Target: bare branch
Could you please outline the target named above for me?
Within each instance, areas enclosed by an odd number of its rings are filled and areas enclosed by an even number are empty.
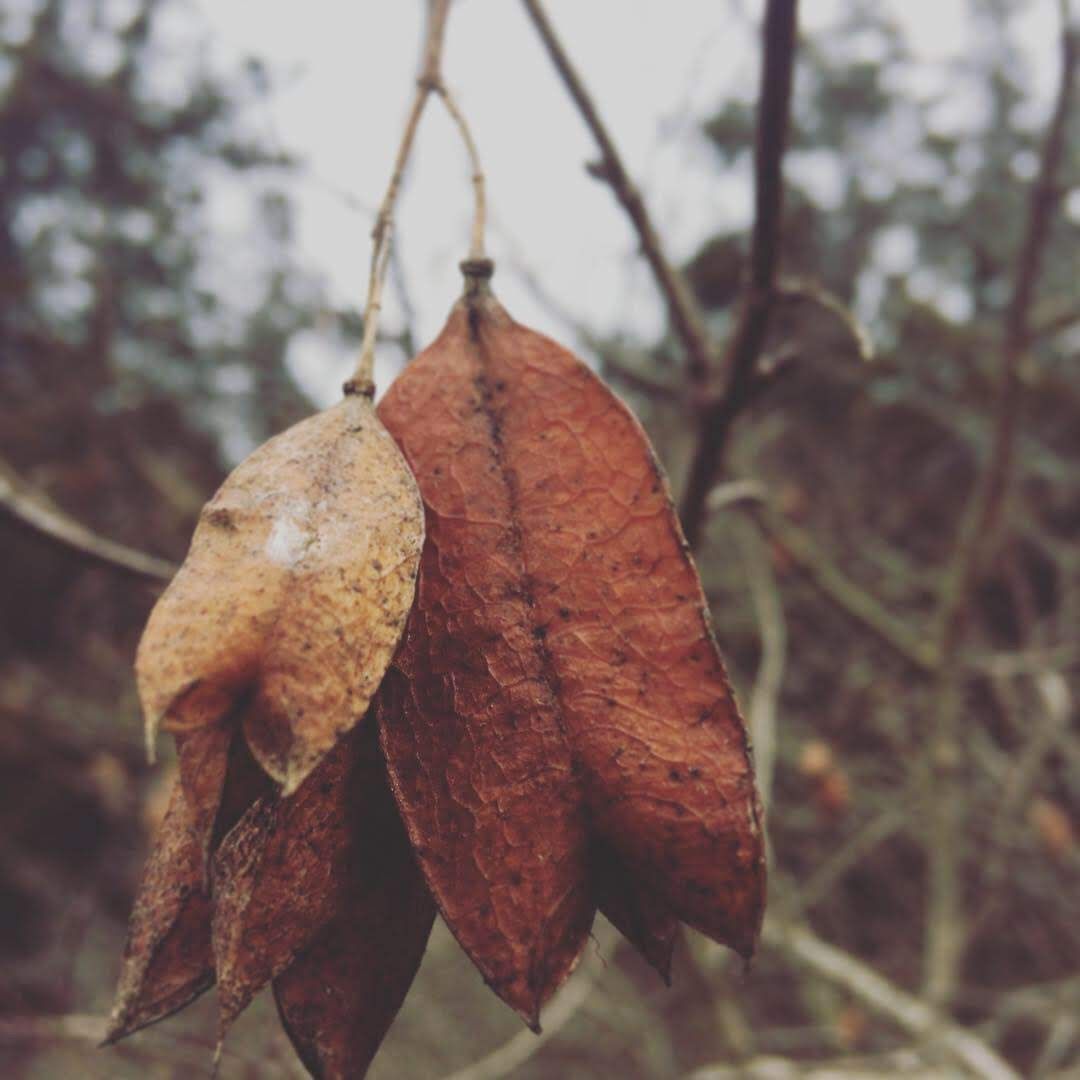
[[[987,1044],[972,1032],[957,1025],[931,1007],[894,985],[856,958],[819,938],[805,927],[778,924],[767,920],[762,938],[767,946],[779,949],[820,977],[841,987],[869,1008],[893,1021],[910,1034],[936,1044],[972,1075],[990,1080],[1019,1080],[1019,1074]]]
[[[136,576],[159,582],[168,582],[177,571],[172,563],[100,536],[59,510],[45,505],[40,499],[27,493],[15,479],[9,467],[0,462],[0,511],[22,524],[91,560]]]
[[[805,531],[789,524],[779,514],[756,505],[751,511],[765,531],[779,541],[798,567],[812,584],[843,613],[860,624],[897,655],[923,672],[932,673],[938,669],[938,657],[932,646],[925,641],[916,630],[910,629],[871,594],[858,585],[832,562]]]
[[[704,384],[711,366],[713,346],[703,315],[687,282],[666,257],[660,238],[640,193],[630,178],[619,153],[582,79],[565,50],[540,0],[524,0],[525,6],[560,76],[594,138],[601,153],[601,162],[589,171],[608,184],[628,215],[640,241],[642,252],[664,297],[672,325],[687,354],[688,370],[693,383]]]
[[[708,509],[712,514],[730,506],[746,503],[755,504],[766,503],[768,499],[768,492],[761,484],[754,480],[748,479],[730,481],[726,483],[717,485],[710,493],[708,499]]]
[[[0,1042],[7,1043],[58,1039],[82,1041],[98,1046],[104,1038],[108,1024],[107,1017],[101,1017],[90,1014],[60,1014],[54,1015],[11,1016],[0,1019]]]
[[[752,397],[756,368],[766,338],[775,296],[774,288],[779,257],[782,198],[782,161],[787,134],[796,40],[797,0],[768,0],[763,29],[764,53],[761,76],[755,159],[755,219],[751,245],[749,283],[743,297],[737,323],[724,360],[725,387],[720,396],[701,413],[698,436],[682,502],[681,517],[688,542],[694,549],[700,544],[707,515],[707,496],[713,485],[734,421]]]
[[[756,778],[763,805],[768,810],[771,804],[771,793],[777,741],[777,714],[787,652],[787,632],[783,606],[774,570],[764,549],[763,537],[756,527],[745,521],[739,535],[741,552],[756,618],[761,646],[761,657],[752,690],[748,710],[749,726],[754,748]]]
[[[1044,140],[1038,175],[1029,195],[1027,225],[1014,272],[1014,283],[1006,315],[1000,350],[1000,374],[990,455],[968,504],[944,588],[938,619],[937,652],[941,670],[934,696],[935,733],[930,755],[934,766],[932,812],[927,831],[930,887],[924,961],[924,990],[931,1002],[946,1003],[953,991],[964,938],[960,896],[959,865],[962,821],[958,771],[962,758],[960,727],[963,699],[960,665],[956,662],[963,647],[972,591],[986,552],[990,550],[1011,479],[1022,395],[1020,365],[1031,340],[1030,314],[1054,211],[1060,200],[1058,177],[1064,154],[1080,33],[1069,25],[1067,9],[1063,10],[1061,75],[1053,114]]]
[[[481,260],[486,258],[485,241],[485,233],[487,217],[486,182],[477,146],[465,116],[453,95],[440,78],[433,87],[456,126],[464,143],[472,169],[472,181],[474,188],[474,213],[469,254],[469,260]]]
[[[869,362],[874,358],[875,351],[872,339],[868,331],[848,305],[818,282],[801,278],[785,278],[778,285],[776,291],[778,296],[787,300],[800,300],[812,303],[835,316],[846,328],[856,348],[860,361]]]

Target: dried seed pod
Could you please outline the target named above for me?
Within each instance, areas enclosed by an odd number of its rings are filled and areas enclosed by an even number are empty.
[[[318,1080],[341,1080],[363,1076],[398,1011],[421,962],[434,919],[435,906],[413,856],[386,781],[385,768],[376,740],[364,732],[352,781],[353,851],[344,910],[273,984],[281,1022],[304,1065]]]
[[[186,561],[152,613],[138,650],[136,669],[151,744],[158,725],[180,733],[216,725],[240,708],[246,737],[259,764],[290,794],[338,739],[363,716],[395,648],[412,600],[423,533],[422,509],[411,475],[365,396],[354,395],[270,440],[237,467],[204,509]]]
[[[187,803],[182,784],[178,781],[174,786],[168,810],[147,863],[131,917],[114,1008],[109,1021],[105,1043],[115,1042],[183,1007],[214,983],[210,932],[210,901],[203,887],[203,854],[196,838],[194,817]]]
[[[634,946],[667,984],[671,986],[671,963],[678,931],[679,921],[653,888],[637,879],[606,844],[599,842],[592,845],[591,864],[595,900],[601,912]]]
[[[211,938],[211,907],[205,874],[205,856],[258,796],[267,781],[245,752],[240,734],[225,734],[232,739],[233,754],[218,729],[210,728],[178,739],[179,778],[174,786],[168,808],[148,860],[131,918],[117,996],[106,1041],[112,1043],[182,1008],[215,982]],[[207,800],[202,808],[196,808],[189,793],[192,787]],[[232,762],[229,778],[217,767],[228,759]]]
[[[202,852],[204,875],[209,883],[210,858],[226,832],[234,826],[248,807],[272,788],[272,783],[254,760],[241,732],[232,724],[222,723],[177,737],[180,779],[192,819],[192,833]]]
[[[426,877],[448,923],[495,989],[529,1019],[573,965],[591,914],[591,897],[581,892],[591,832],[678,917],[745,955],[753,950],[765,901],[763,843],[746,735],[712,633],[704,597],[659,466],[639,423],[586,366],[552,341],[513,322],[483,287],[456,307],[441,335],[396,381],[380,405],[380,415],[402,448],[425,498],[429,534],[413,613],[395,665],[402,710],[379,716],[393,790]]]
[[[540,1006],[574,968],[595,914],[587,882],[585,826],[580,813],[580,790],[558,728],[550,692],[535,665],[531,673],[514,672],[514,642],[495,641],[473,661],[469,657],[475,639],[456,621],[429,643],[420,617],[392,670],[388,672],[376,704],[391,780],[413,848],[447,924],[493,990],[538,1031]],[[480,666],[487,663],[511,682],[507,695]],[[441,666],[434,677],[422,665],[427,659]],[[526,653],[521,667],[535,660]]]
[[[223,1032],[263,986],[286,969],[341,910],[350,868],[350,818],[347,810],[353,778],[357,731],[341,740],[292,797],[266,796],[253,803],[220,844],[212,865],[212,944],[218,980],[220,1027]]]

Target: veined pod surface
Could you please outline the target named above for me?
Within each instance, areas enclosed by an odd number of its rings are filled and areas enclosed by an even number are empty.
[[[350,395],[337,405],[298,424],[268,441],[238,466],[204,508],[186,560],[152,612],[137,653],[136,674],[151,746],[159,725],[180,734],[237,719],[260,766],[291,794],[328,750],[365,714],[399,639],[412,601],[423,536],[423,510],[409,469],[364,395]]]
[[[640,423],[585,364],[550,339],[513,322],[484,285],[474,283],[435,342],[395,380],[378,411],[402,449],[424,497],[428,531],[414,611],[386,684],[401,704],[379,717],[392,786],[422,868],[448,923],[494,989],[532,1024],[545,1001],[575,964],[597,903],[604,901],[663,973],[674,916],[748,957],[761,927],[765,880],[761,817],[746,734],[712,632],[705,599],[660,467]],[[589,859],[593,842],[604,845],[611,858]]]

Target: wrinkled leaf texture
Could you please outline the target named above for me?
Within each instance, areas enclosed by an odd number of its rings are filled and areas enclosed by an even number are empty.
[[[755,946],[764,904],[763,840],[746,734],[712,632],[705,600],[659,464],[638,421],[585,365],[556,343],[513,322],[484,286],[456,306],[439,338],[394,381],[378,411],[405,454],[425,501],[428,537],[422,558],[416,603],[381,697],[392,705],[378,714],[390,780],[420,864],[447,923],[494,990],[535,1028],[540,1006],[575,966],[598,904],[665,975],[677,918],[748,956]]]
[[[404,999],[421,962],[435,915],[435,905],[414,858],[387,783],[373,722],[361,732],[354,771],[356,828],[352,831],[353,845],[341,909],[316,940],[273,982],[274,993],[282,1023],[301,1060],[318,1080],[336,1080],[363,1076]]]

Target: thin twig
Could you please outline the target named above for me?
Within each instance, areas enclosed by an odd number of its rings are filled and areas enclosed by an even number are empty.
[[[54,1043],[58,1041],[84,1043],[94,1048],[100,1048],[108,1026],[108,1018],[91,1014],[68,1013],[62,1014],[11,1015],[0,1017],[0,1046],[27,1043]],[[141,1032],[136,1041],[146,1046],[149,1042],[169,1044],[172,1048],[172,1055],[183,1059],[175,1063],[194,1071],[209,1064],[212,1048],[206,1041],[184,1033],[169,1032],[158,1026],[151,1034]],[[247,1055],[226,1049],[223,1057],[246,1070],[259,1070],[259,1075],[290,1075],[286,1065],[264,1059],[253,1059]],[[130,1042],[110,1048],[110,1052],[127,1057],[137,1056],[138,1049]]]
[[[22,490],[8,467],[0,463],[0,511],[18,522],[92,560],[133,575],[159,582],[168,582],[176,572],[176,567],[169,562],[98,535],[61,511],[46,505],[39,499]]]
[[[72,1013],[53,1015],[21,1015],[6,1016],[0,1020],[0,1043],[62,1039],[78,1041],[98,1045],[103,1041],[107,1027],[107,1018],[89,1014]]]
[[[708,507],[711,514],[735,505],[767,503],[769,497],[766,488],[755,479],[730,480],[713,488],[708,498]]]
[[[787,135],[796,40],[797,0],[768,0],[763,29],[764,55],[761,75],[755,157],[755,219],[751,245],[749,282],[743,296],[737,324],[724,358],[724,392],[701,413],[698,436],[682,502],[681,517],[688,542],[694,549],[700,544],[707,515],[707,497],[713,485],[734,421],[753,396],[756,368],[766,338],[775,296],[783,193],[782,162]]]
[[[486,257],[485,242],[485,234],[487,217],[486,184],[485,177],[481,164],[478,149],[464,114],[453,95],[443,81],[439,79],[434,86],[434,90],[438,95],[456,126],[466,148],[472,170],[472,181],[474,189],[474,213],[469,254],[469,260],[481,260]]]
[[[812,303],[833,315],[840,321],[848,332],[856,348],[860,360],[867,362],[873,360],[875,353],[873,342],[868,330],[860,321],[852,309],[839,298],[818,282],[803,278],[785,278],[777,284],[776,293],[782,299]]]
[[[1008,771],[999,785],[1001,791],[987,831],[991,837],[1000,838],[1024,806],[1028,805],[1046,759],[1069,733],[1074,704],[1068,681],[1059,671],[1046,670],[1036,675],[1033,681],[1041,712],[1034,722],[1026,745],[1008,760]],[[978,891],[982,903],[965,919],[964,936],[965,945],[977,939],[999,910],[1003,901],[1000,886],[1011,870],[1007,846],[998,843],[985,857],[982,864]]]
[[[574,1018],[595,990],[595,980],[580,972],[560,990],[546,1011],[542,1032],[538,1036],[527,1030],[520,1031],[504,1044],[481,1059],[449,1075],[445,1080],[497,1080],[510,1075],[536,1054]]]
[[[774,571],[764,547],[764,539],[759,529],[745,521],[739,532],[739,546],[755,613],[761,647],[761,655],[748,707],[749,724],[754,750],[756,779],[763,805],[768,810],[771,804],[771,794],[777,739],[777,717],[787,651],[787,632],[783,606]]]
[[[938,670],[938,658],[932,646],[921,637],[917,630],[910,629],[882,603],[855,582],[830,560],[805,530],[789,524],[778,513],[756,504],[751,506],[751,512],[764,530],[781,544],[810,583],[842,612],[872,633],[877,640],[921,672],[932,673]]]
[[[809,912],[818,904],[827,899],[833,889],[846,874],[850,870],[879,845],[889,840],[909,824],[910,808],[906,805],[891,805],[867,823],[846,842],[838,848],[800,885],[794,898],[795,904],[801,911]]]
[[[373,245],[367,298],[364,314],[364,331],[356,370],[344,388],[346,393],[374,394],[373,370],[383,291],[392,243],[394,209],[421,117],[429,96],[433,93],[440,97],[462,136],[473,170],[474,200],[474,218],[469,258],[482,258],[485,252],[483,239],[486,219],[485,183],[475,143],[461,110],[443,82],[441,71],[443,45],[450,0],[430,0],[421,67],[389,184],[380,206],[372,233]]]
[[[913,1036],[933,1042],[974,1075],[989,1080],[1019,1080],[1019,1074],[986,1043],[972,1032],[957,1025],[928,1005],[894,985],[855,957],[820,939],[805,927],[786,925],[767,920],[762,939],[767,946],[779,949],[820,977],[842,987],[870,1009],[890,1019]]]
[[[390,256],[390,272],[402,315],[402,323],[398,341],[408,360],[417,354],[417,316],[408,279],[398,245],[394,245]]]
[[[1058,175],[1064,155],[1080,33],[1069,26],[1067,10],[1063,10],[1061,73],[1055,107],[1043,144],[1039,172],[1029,194],[1027,225],[1015,268],[1012,293],[1006,313],[1000,351],[1000,375],[990,455],[967,506],[944,589],[938,616],[937,655],[940,667],[934,699],[935,730],[930,752],[933,771],[931,814],[926,836],[930,865],[924,965],[924,992],[930,1001],[947,1003],[954,988],[964,935],[960,896],[961,791],[958,773],[963,759],[960,726],[963,703],[962,667],[957,662],[964,644],[972,592],[1006,500],[1012,473],[1022,394],[1021,363],[1031,341],[1031,309],[1054,212],[1059,202]]]
[[[607,183],[627,213],[640,241],[642,252],[650,267],[666,303],[672,325],[687,354],[688,371],[692,381],[703,385],[708,376],[713,353],[713,347],[705,319],[687,282],[665,255],[662,243],[641,195],[628,174],[621,157],[580,75],[567,54],[540,0],[522,0],[561,78],[593,136],[601,155],[600,163],[589,171]]]

